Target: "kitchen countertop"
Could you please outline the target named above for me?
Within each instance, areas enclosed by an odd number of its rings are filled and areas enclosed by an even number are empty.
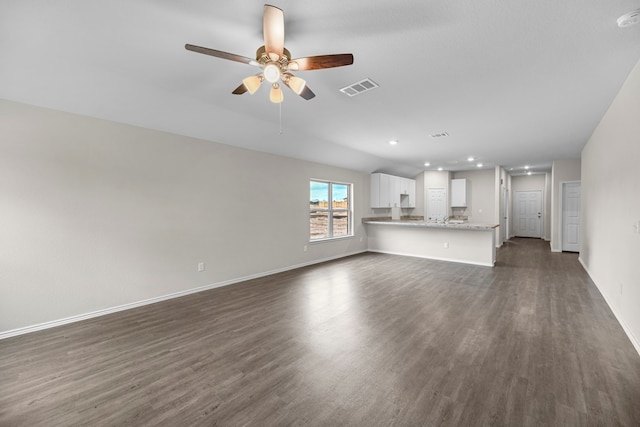
[[[412,218],[396,220],[393,220],[387,217],[374,217],[370,218],[363,218],[362,221],[364,224],[383,225],[389,225],[405,227],[432,228],[447,229],[470,230],[485,231],[492,230],[500,226],[497,224],[471,223],[466,222],[462,223],[438,223],[425,220],[421,218]]]

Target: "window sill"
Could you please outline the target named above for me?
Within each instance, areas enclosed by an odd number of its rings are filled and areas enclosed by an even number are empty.
[[[309,243],[310,244],[326,243],[329,242],[355,238],[353,237],[355,237],[353,234],[351,235],[337,237],[327,238],[310,240]]]

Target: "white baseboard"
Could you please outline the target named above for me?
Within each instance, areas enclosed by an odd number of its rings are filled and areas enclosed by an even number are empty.
[[[580,263],[596,286],[600,293],[611,310],[627,336],[640,356],[640,342],[634,335],[631,329],[629,328],[624,319],[617,311],[615,307],[611,302],[607,295],[603,290],[604,288],[601,286],[592,273],[585,264],[579,255],[578,259]]]
[[[369,249],[369,252],[373,252],[394,255],[413,257],[433,260],[451,262],[482,266],[494,267],[494,263],[486,263],[470,261],[462,261],[458,259],[452,259],[436,257],[425,256],[408,253],[404,253],[392,251],[388,251],[378,250]]]
[[[0,332],[0,340],[37,331],[51,328],[80,321],[139,307],[204,291],[245,281],[275,274],[333,260],[367,252],[366,250],[362,250],[298,264],[264,272],[219,282],[156,297],[112,307],[107,308],[91,312],[29,326]]]

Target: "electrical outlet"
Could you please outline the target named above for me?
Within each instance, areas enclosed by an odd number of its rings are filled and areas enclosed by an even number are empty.
[[[444,242],[444,245],[443,245],[445,249],[448,249],[449,248],[449,244],[448,242]]]
[[[205,263],[203,262],[199,262],[197,265],[197,270],[198,272],[202,272],[205,271]]]
[[[303,247],[303,251],[306,252],[307,252],[307,245],[304,245]]]

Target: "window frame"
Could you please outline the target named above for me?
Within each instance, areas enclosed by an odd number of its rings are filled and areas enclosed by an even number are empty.
[[[309,197],[309,208],[308,215],[309,233],[308,235],[309,243],[317,243],[354,237],[353,216],[353,183],[320,179],[309,178],[309,189],[313,183],[320,183],[328,185],[328,195],[327,208],[311,208],[311,197]],[[327,212],[327,237],[312,239],[311,234],[311,216],[312,211],[320,211]],[[333,208],[333,184],[338,185],[342,185],[347,187],[347,198],[348,208]],[[347,212],[347,234],[334,236],[333,224],[334,220],[334,212]]]

